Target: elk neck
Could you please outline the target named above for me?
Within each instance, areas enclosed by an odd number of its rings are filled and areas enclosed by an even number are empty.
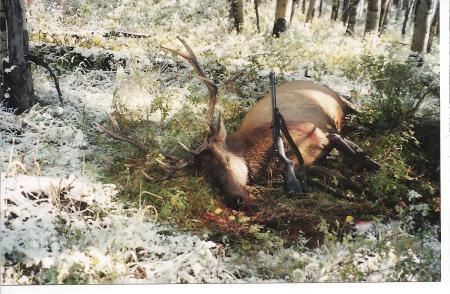
[[[266,124],[255,129],[250,132],[251,133],[238,131],[226,138],[226,143],[229,151],[238,156],[244,161],[248,169],[248,181],[253,182],[263,179],[269,175],[271,170],[275,169],[275,157],[273,144],[272,131],[270,124]]]

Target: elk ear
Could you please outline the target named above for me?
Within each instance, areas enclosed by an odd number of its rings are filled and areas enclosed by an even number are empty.
[[[220,141],[224,142],[226,138],[227,134],[227,133],[223,119],[221,113],[219,113],[219,116],[215,134],[214,139]]]

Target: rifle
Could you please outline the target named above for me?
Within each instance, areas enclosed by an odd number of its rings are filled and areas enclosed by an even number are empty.
[[[294,167],[294,161],[290,160],[285,154],[284,145],[282,137],[282,130],[286,137],[299,161],[299,163],[304,169],[304,163],[300,152],[288,132],[286,124],[277,106],[276,93],[276,84],[275,73],[271,71],[270,76],[271,85],[272,103],[272,122],[274,146],[276,158],[284,162],[284,170],[283,174],[284,184],[284,188],[287,194],[291,196],[303,193],[303,190],[299,182],[296,177]]]

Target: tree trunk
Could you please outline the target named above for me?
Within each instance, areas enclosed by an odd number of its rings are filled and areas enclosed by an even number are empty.
[[[409,22],[410,22],[413,15],[413,12],[415,9],[417,2],[416,0],[406,0],[405,3],[406,7],[405,8],[405,16],[402,28],[402,36],[404,37],[409,29]]]
[[[392,2],[392,0],[382,0],[381,8],[381,12],[379,22],[379,30],[380,34],[383,33],[389,23],[389,14]]]
[[[312,21],[313,17],[314,17],[315,11],[316,0],[309,0],[309,4],[307,13],[305,22],[307,23],[311,21]]]
[[[322,13],[323,4],[323,0],[320,0],[319,7],[319,13],[318,17],[321,17]]]
[[[244,19],[243,4],[243,0],[231,0],[231,14],[234,20],[234,26],[236,30],[237,33],[241,33],[243,25]]]
[[[308,0],[303,0],[302,3],[302,10],[301,8],[302,14],[305,14],[306,8],[306,1]]]
[[[426,49],[429,37],[431,25],[434,14],[436,4],[436,0],[419,0],[417,14],[414,23],[414,30],[412,39],[411,50],[416,52],[423,53]]]
[[[295,15],[296,7],[299,1],[300,0],[293,0],[291,11],[289,23],[288,28],[289,28],[293,21],[293,19]]]
[[[342,15],[341,19],[344,25],[346,25],[348,20],[349,12],[350,0],[343,0]]]
[[[363,15],[365,11],[365,7],[364,9],[365,4],[365,0],[361,0],[359,4],[358,3],[357,15],[357,19],[361,18]]]
[[[353,35],[356,23],[357,8],[360,0],[351,0],[349,7],[348,18],[348,23],[346,33],[350,35]]]
[[[401,14],[404,9],[403,8],[404,4],[403,6],[404,1],[402,0],[398,0],[397,7],[396,5],[397,9],[396,14],[395,20],[396,18],[396,23],[398,23],[401,17]]]
[[[440,8],[439,2],[438,2],[431,26],[430,30],[430,34],[428,39],[427,48],[427,52],[430,53],[432,52],[432,47],[433,39],[435,36],[436,35],[439,22],[439,18],[440,12],[439,14]]]
[[[408,8],[409,2],[412,0],[403,0],[403,7],[402,8],[403,10],[407,10]]]
[[[254,0],[254,6],[256,18],[256,24],[258,33],[260,33],[260,27],[259,14],[259,10],[258,8],[259,4],[259,0]]]
[[[338,17],[338,13],[340,4],[340,0],[332,0],[332,5],[331,20],[336,21]]]
[[[273,34],[275,37],[279,37],[282,32],[286,31],[287,28],[290,20],[292,5],[292,0],[277,0],[275,16],[275,20],[273,30]]]
[[[8,41],[8,62],[5,62],[5,75],[4,77],[7,87],[12,89],[6,93],[10,95],[7,103],[9,107],[17,108],[19,113],[25,111],[33,106],[36,102],[36,98],[34,94],[33,84],[30,67],[25,57],[29,53],[28,43],[28,34],[26,30],[24,15],[25,11],[25,5],[23,1],[11,0],[4,0],[4,4],[6,8],[7,29]]]
[[[367,33],[374,32],[378,32],[379,22],[381,7],[381,0],[368,0],[367,10],[367,14],[365,28],[365,34]]]
[[[3,0],[0,0],[0,103],[4,98],[4,90],[5,86],[4,81],[3,60],[3,59],[7,57],[8,53],[7,44],[6,18],[6,12]]]

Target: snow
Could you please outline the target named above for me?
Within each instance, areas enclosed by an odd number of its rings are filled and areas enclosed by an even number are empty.
[[[5,261],[5,254],[21,253],[25,268],[38,267],[41,272],[52,269],[58,273],[56,279],[45,282],[64,283],[66,278],[71,275],[77,266],[81,267],[83,274],[80,281],[97,283],[104,282],[97,275],[107,275],[111,283],[124,283],[138,278],[143,282],[164,283],[229,282],[235,279],[229,274],[227,260],[220,260],[214,242],[204,241],[193,235],[174,232],[169,236],[160,233],[171,228],[155,222],[152,218],[143,218],[145,207],[140,211],[127,210],[113,200],[117,191],[114,186],[99,183],[85,182],[73,176],[66,178],[55,178],[19,175],[7,177],[1,182],[4,189],[2,200],[2,214],[6,221],[1,226],[3,275],[5,284],[25,284],[42,281],[42,275],[36,272],[24,277],[17,276],[11,260]],[[77,205],[75,201],[86,203],[88,208],[81,210],[74,209]],[[99,217],[102,212],[107,212],[107,216]],[[36,200],[27,195],[38,195]]]

